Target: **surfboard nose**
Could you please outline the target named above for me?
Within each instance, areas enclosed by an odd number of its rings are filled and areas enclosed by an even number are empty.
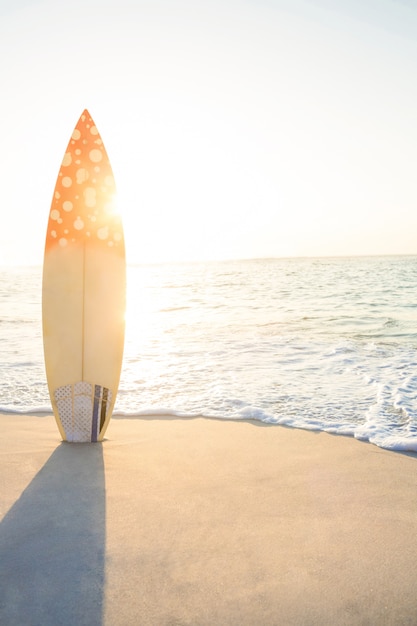
[[[46,243],[46,250],[56,246],[67,247],[73,245],[84,244],[87,239],[93,244],[111,248],[123,255],[123,235],[120,217],[117,210],[115,183],[108,156],[101,137],[93,120],[86,108],[78,121],[67,147],[58,176],[50,212]]]

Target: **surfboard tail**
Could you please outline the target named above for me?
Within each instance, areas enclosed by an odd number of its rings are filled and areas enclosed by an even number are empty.
[[[62,425],[65,435],[65,440],[72,442],[96,442],[100,440],[103,429],[107,422],[107,418],[111,416],[113,394],[111,390],[101,385],[83,381],[58,387],[54,393],[54,397],[59,419]]]

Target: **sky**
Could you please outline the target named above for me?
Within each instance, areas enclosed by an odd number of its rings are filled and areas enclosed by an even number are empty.
[[[112,164],[125,231],[127,260],[131,263],[265,257],[395,254],[417,254],[417,2],[413,0],[70,0],[0,0],[0,151],[1,193],[0,264],[42,264],[47,221],[56,178],[70,135],[85,107],[95,120]]]

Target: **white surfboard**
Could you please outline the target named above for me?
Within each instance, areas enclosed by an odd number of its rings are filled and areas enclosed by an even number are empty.
[[[72,442],[93,442],[102,440],[112,414],[118,388],[123,356],[125,299],[125,254],[122,222],[115,203],[115,185],[109,160],[100,135],[88,111],[84,110],[72,134],[59,171],[48,220],[44,259],[42,304],[44,353],[46,373],[52,406],[59,430],[63,439]]]

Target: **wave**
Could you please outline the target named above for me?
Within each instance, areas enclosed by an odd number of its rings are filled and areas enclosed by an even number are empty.
[[[417,453],[417,434],[412,431],[408,434],[398,434],[371,423],[355,425],[344,422],[327,423],[316,419],[306,419],[291,416],[276,418],[259,408],[245,406],[238,415],[221,417],[213,414],[183,412],[166,408],[148,409],[129,411],[115,410],[111,419],[120,420],[130,420],[205,419],[220,421],[249,421],[260,422],[271,427],[278,426],[318,432],[323,432],[334,435],[353,437],[359,441],[369,443],[381,448],[396,452],[408,452]],[[0,414],[29,415],[36,417],[53,416],[52,408],[47,406],[27,407],[14,407],[2,405],[0,409]]]
[[[19,406],[19,407],[8,405],[0,405],[0,414],[30,415],[39,416],[54,415],[51,407],[46,405],[34,406]]]

